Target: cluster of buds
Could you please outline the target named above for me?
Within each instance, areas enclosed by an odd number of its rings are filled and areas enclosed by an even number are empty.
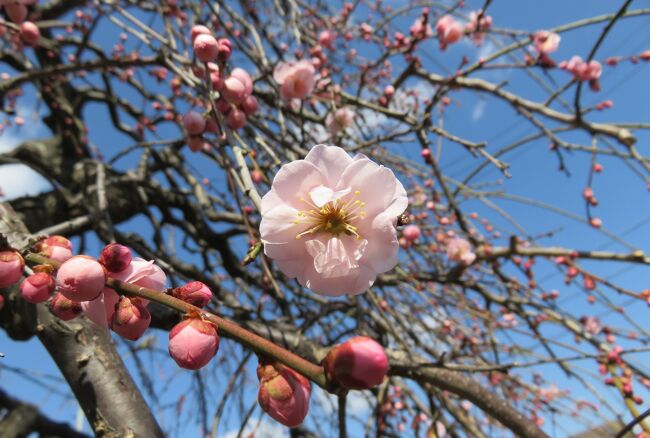
[[[253,81],[249,74],[241,68],[235,68],[228,77],[217,84],[217,90],[219,90],[221,97],[216,103],[216,110],[226,117],[226,123],[230,129],[239,129],[245,126],[247,122],[247,117],[255,114],[258,109],[258,103],[256,98],[252,95],[253,91]]]
[[[559,65],[559,67],[573,74],[574,78],[579,81],[588,81],[591,89],[594,91],[600,91],[600,86],[599,79],[602,72],[602,66],[598,61],[592,60],[588,62],[582,60],[581,56],[574,56],[568,61],[562,61]]]
[[[202,63],[217,62],[215,61],[225,62],[229,59],[232,53],[232,44],[227,38],[217,39],[212,33],[210,29],[202,25],[194,25],[191,30],[191,37],[193,49],[196,56]]]
[[[470,14],[470,19],[465,27],[465,32],[470,35],[473,42],[477,45],[481,45],[485,36],[485,32],[486,32],[491,28],[492,24],[492,17],[485,14],[481,9],[477,11],[472,11]]]

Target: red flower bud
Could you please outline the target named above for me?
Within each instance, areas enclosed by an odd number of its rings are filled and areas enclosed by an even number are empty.
[[[20,284],[20,291],[24,299],[30,303],[34,304],[46,301],[54,291],[55,287],[54,279],[48,274],[44,272],[39,272],[29,276]]]
[[[56,293],[50,301],[49,306],[51,312],[56,316],[64,321],[68,321],[73,319],[81,313],[82,309],[80,303],[70,300],[60,293]]]
[[[209,303],[212,297],[212,292],[206,285],[198,281],[194,281],[172,290],[172,295],[177,298],[198,307],[204,307]]]
[[[183,321],[173,327],[169,335],[169,354],[180,367],[185,369],[196,370],[201,368],[207,364],[215,355],[218,349],[219,343],[219,338],[216,329],[214,325],[197,318],[191,318]]]
[[[18,252],[11,250],[7,251],[0,251],[0,288],[8,287],[18,282],[22,276],[24,265],[24,261],[22,257]]]
[[[303,376],[294,370],[279,363],[263,364],[258,365],[257,373],[261,383],[258,394],[258,401],[263,410],[277,421],[288,427],[295,427],[302,423],[308,412],[311,387],[309,381]]]
[[[388,359],[382,346],[370,338],[362,336],[352,339],[331,349],[327,355],[323,364],[328,381],[337,383],[346,388],[359,390],[366,389],[379,385],[384,379],[388,370]]]
[[[98,261],[110,272],[116,273],[122,271],[130,265],[132,259],[131,250],[126,246],[116,243],[111,243],[103,248]]]
[[[151,319],[151,315],[138,298],[133,299],[126,297],[121,297],[118,303],[110,325],[111,329],[124,338],[131,340],[136,340],[140,338],[149,326]]]

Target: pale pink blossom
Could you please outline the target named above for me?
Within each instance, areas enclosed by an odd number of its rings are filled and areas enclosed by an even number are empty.
[[[369,337],[359,336],[332,348],[328,353],[323,363],[324,368],[328,381],[337,383],[345,388],[358,390],[369,389],[382,383],[386,376],[389,365],[388,359],[382,346]]]
[[[279,363],[259,364],[257,374],[260,381],[258,396],[258,402],[264,411],[277,421],[288,427],[295,427],[302,423],[308,412],[311,387],[309,380],[294,370]]]
[[[559,35],[553,32],[543,30],[535,33],[533,37],[533,48],[541,55],[545,55],[554,52],[558,49],[561,38]]]
[[[436,25],[436,32],[439,40],[440,50],[446,50],[447,46],[460,40],[463,35],[463,29],[460,23],[458,23],[451,15],[443,15],[438,21]]]
[[[580,320],[583,325],[585,332],[591,335],[596,335],[600,333],[602,329],[601,323],[597,317],[590,316],[584,317],[580,319]]]
[[[447,243],[447,257],[452,261],[461,263],[465,265],[469,265],[475,261],[477,255],[473,253],[470,242],[462,238],[456,237],[451,239]]]
[[[94,300],[100,295],[104,286],[106,275],[104,268],[99,262],[89,256],[78,255],[69,259],[60,266],[56,275],[56,282],[58,290],[67,298],[74,301],[82,302]]]
[[[492,24],[492,17],[484,14],[480,9],[479,11],[472,11],[469,17],[469,21],[466,25],[465,30],[470,35],[473,42],[477,45],[481,45],[483,41],[486,32],[491,28]]]
[[[219,344],[219,339],[215,326],[198,318],[189,318],[179,323],[173,327],[169,334],[169,354],[180,367],[185,369],[196,370],[201,368],[207,364],[216,354]]]
[[[335,111],[328,114],[325,121],[327,130],[330,134],[335,135],[342,131],[344,131],[348,128],[352,126],[354,118],[354,112],[347,107],[343,107],[338,109]]]
[[[20,292],[24,299],[30,303],[34,304],[43,302],[47,300],[53,292],[55,288],[55,282],[51,275],[44,272],[40,272],[29,275],[20,285]]]
[[[274,80],[280,85],[280,95],[284,100],[299,99],[305,99],[311,94],[315,86],[316,81],[315,68],[310,61],[302,60],[295,63],[291,62],[286,63],[282,62],[277,65],[274,70],[273,75]]]
[[[132,259],[130,265],[125,269],[117,273],[108,272],[108,276],[124,282],[133,284],[155,290],[162,291],[166,286],[166,276],[164,272],[161,268],[154,264],[154,261],[147,261],[137,257]],[[88,318],[98,325],[107,329],[112,318],[115,308],[119,300],[119,295],[111,288],[105,287],[97,299],[87,302],[82,303],[82,307],[85,314]],[[148,300],[140,299],[141,303],[145,306],[148,304]]]
[[[10,250],[8,251],[0,251],[0,288],[6,288],[18,282],[22,276],[24,265],[24,260],[18,252]]]
[[[588,62],[583,61],[580,56],[574,56],[568,61],[563,61],[560,66],[574,75],[575,79],[582,81],[594,81],[598,80],[602,72],[602,66],[598,61],[592,60]]]
[[[297,160],[283,166],[275,177],[270,191],[262,199],[260,232],[265,254],[275,261],[276,266],[288,277],[297,279],[299,283],[317,293],[332,296],[362,293],[372,285],[377,275],[393,268],[398,260],[398,241],[395,227],[397,217],[404,212],[408,204],[406,192],[391,170],[375,163],[360,153],[352,158],[341,148],[336,146],[316,145],[303,160]]]

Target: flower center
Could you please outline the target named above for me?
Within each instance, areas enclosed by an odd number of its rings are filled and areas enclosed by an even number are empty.
[[[357,239],[361,239],[357,227],[353,224],[357,220],[363,219],[366,213],[362,210],[366,203],[357,198],[362,192],[358,191],[351,191],[342,196],[319,207],[310,199],[300,198],[301,201],[313,208],[306,210],[302,210],[297,213],[298,218],[293,220],[293,224],[300,225],[308,225],[308,228],[295,236],[297,240],[308,234],[314,234],[318,232],[327,232],[334,236],[338,236],[342,234],[355,236]],[[308,194],[312,197],[312,191]],[[349,197],[347,201],[344,198]]]

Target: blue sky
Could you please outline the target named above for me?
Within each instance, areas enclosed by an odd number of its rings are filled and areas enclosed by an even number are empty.
[[[614,241],[601,231],[594,230],[582,222],[510,200],[492,199],[535,235],[557,230],[553,237],[541,240],[542,244],[579,248],[595,248],[627,252],[631,247],[650,252],[647,238],[650,224],[647,182],[633,173],[618,159],[604,157],[598,159],[605,171],[596,176],[592,185],[601,204],[593,212],[603,220],[605,229],[623,238],[629,246]],[[582,190],[586,184],[590,161],[588,154],[576,152],[564,154],[571,177],[557,171],[557,158],[548,149],[548,139],[540,139],[502,157],[510,165],[511,179],[506,179],[493,167],[486,168],[473,182],[487,184],[486,190],[500,191],[552,204],[585,221]],[[38,341],[12,342],[0,331],[0,351],[7,355],[0,362],[0,381],[8,393],[38,404],[51,417],[75,422],[76,406],[52,361]],[[488,96],[457,92],[450,95],[453,101],[446,111],[445,130],[475,141],[488,141],[488,150],[495,151],[517,139],[537,131],[508,106]],[[589,120],[618,121],[647,121],[650,117],[650,88],[647,81],[650,63],[623,64],[615,68],[604,67],[601,93],[583,90],[583,104],[588,105],[613,98],[614,108],[603,113],[589,114]],[[560,1],[498,0],[488,9],[496,27],[535,30],[550,28],[581,18],[610,12],[621,3],[602,0]],[[143,356],[144,367],[159,378],[157,389],[166,388],[154,409],[165,427],[175,423],[174,406],[179,395],[196,384],[192,374],[175,368],[166,351],[166,333],[150,332],[158,349]],[[635,54],[650,48],[650,17],[641,17],[620,22],[598,52],[597,59]],[[556,288],[562,294],[557,306],[574,309],[575,313],[598,314],[604,322],[621,325],[621,318],[604,307],[589,305],[582,289],[564,286],[562,278],[550,264],[539,261],[537,273],[539,282],[548,290]],[[98,105],[92,105],[86,111],[91,141],[99,145],[107,157],[131,143],[102,123],[107,114]],[[639,291],[647,287],[648,267],[592,262],[583,265],[632,290]],[[42,179],[17,167],[3,166],[0,171],[0,185],[8,198],[39,191],[49,186]],[[491,53],[500,43],[487,40],[481,49],[464,42],[451,47],[442,55],[434,41],[426,43],[429,54],[452,72],[464,54],[473,60]],[[558,61],[577,54],[585,58],[602,28],[602,24],[562,34],[560,50],[552,56]],[[211,394],[217,401],[222,394],[228,374],[236,365],[230,360],[229,349],[238,348],[224,339],[218,358],[202,375],[211,386]],[[457,144],[443,143],[441,167],[451,177],[461,179],[480,163]],[[491,82],[508,81],[508,88],[532,100],[543,100],[546,95],[537,84],[519,72],[496,71],[478,74]],[[0,136],[0,151],[7,150],[21,140],[47,135],[45,128],[34,121],[20,128],[10,127]],[[513,229],[499,214],[478,200],[470,200],[463,205],[468,211],[475,210],[506,234]],[[553,366],[541,368],[548,381],[587,397],[592,397]],[[645,321],[650,310],[645,304],[611,296],[616,303],[625,303],[627,314],[636,321]],[[194,400],[188,400],[180,412],[181,423],[177,433],[194,433],[199,427],[189,415],[196,407]],[[238,426],[236,409],[230,406],[220,431],[224,435]],[[34,120],[34,93],[24,98],[18,112],[29,120]],[[565,417],[559,417],[557,437],[584,427]],[[398,150],[413,161],[420,161],[419,146],[412,144],[396,146]],[[256,381],[249,381],[246,386],[242,410],[248,409],[254,401]],[[207,173],[209,168],[192,156],[199,176],[207,176],[215,186],[221,182],[218,176]],[[25,369],[51,383],[52,387],[32,382],[10,368]],[[310,415],[307,426],[321,425],[331,429],[327,415],[333,412],[325,409],[322,419]],[[637,130],[639,152],[647,155],[648,134]],[[565,71],[555,71],[550,74],[558,85],[571,79]],[[178,132],[169,126],[155,134],[163,138],[177,138]],[[279,437],[284,431],[264,423],[261,429],[270,431],[269,436]],[[417,11],[398,25],[406,32]],[[92,240],[88,246],[91,255],[96,255],[101,246]],[[590,140],[580,133],[570,138],[588,145]],[[128,350],[119,339],[118,344],[133,369]],[[582,364],[591,372],[597,372],[594,361]],[[438,73],[447,73],[432,62],[428,67]],[[368,410],[357,400],[360,415],[367,415]],[[611,401],[622,412],[618,397],[612,394]],[[132,165],[133,155],[122,160],[125,167]],[[645,7],[645,2],[634,1],[631,8]],[[124,226],[138,228],[137,219]],[[647,362],[647,355],[639,355],[638,362]],[[565,97],[571,103],[574,95],[571,90]],[[484,2],[468,2],[474,9]],[[650,394],[640,391],[643,398],[650,400]],[[252,417],[260,417],[258,407]],[[323,399],[315,393],[313,399]]]

